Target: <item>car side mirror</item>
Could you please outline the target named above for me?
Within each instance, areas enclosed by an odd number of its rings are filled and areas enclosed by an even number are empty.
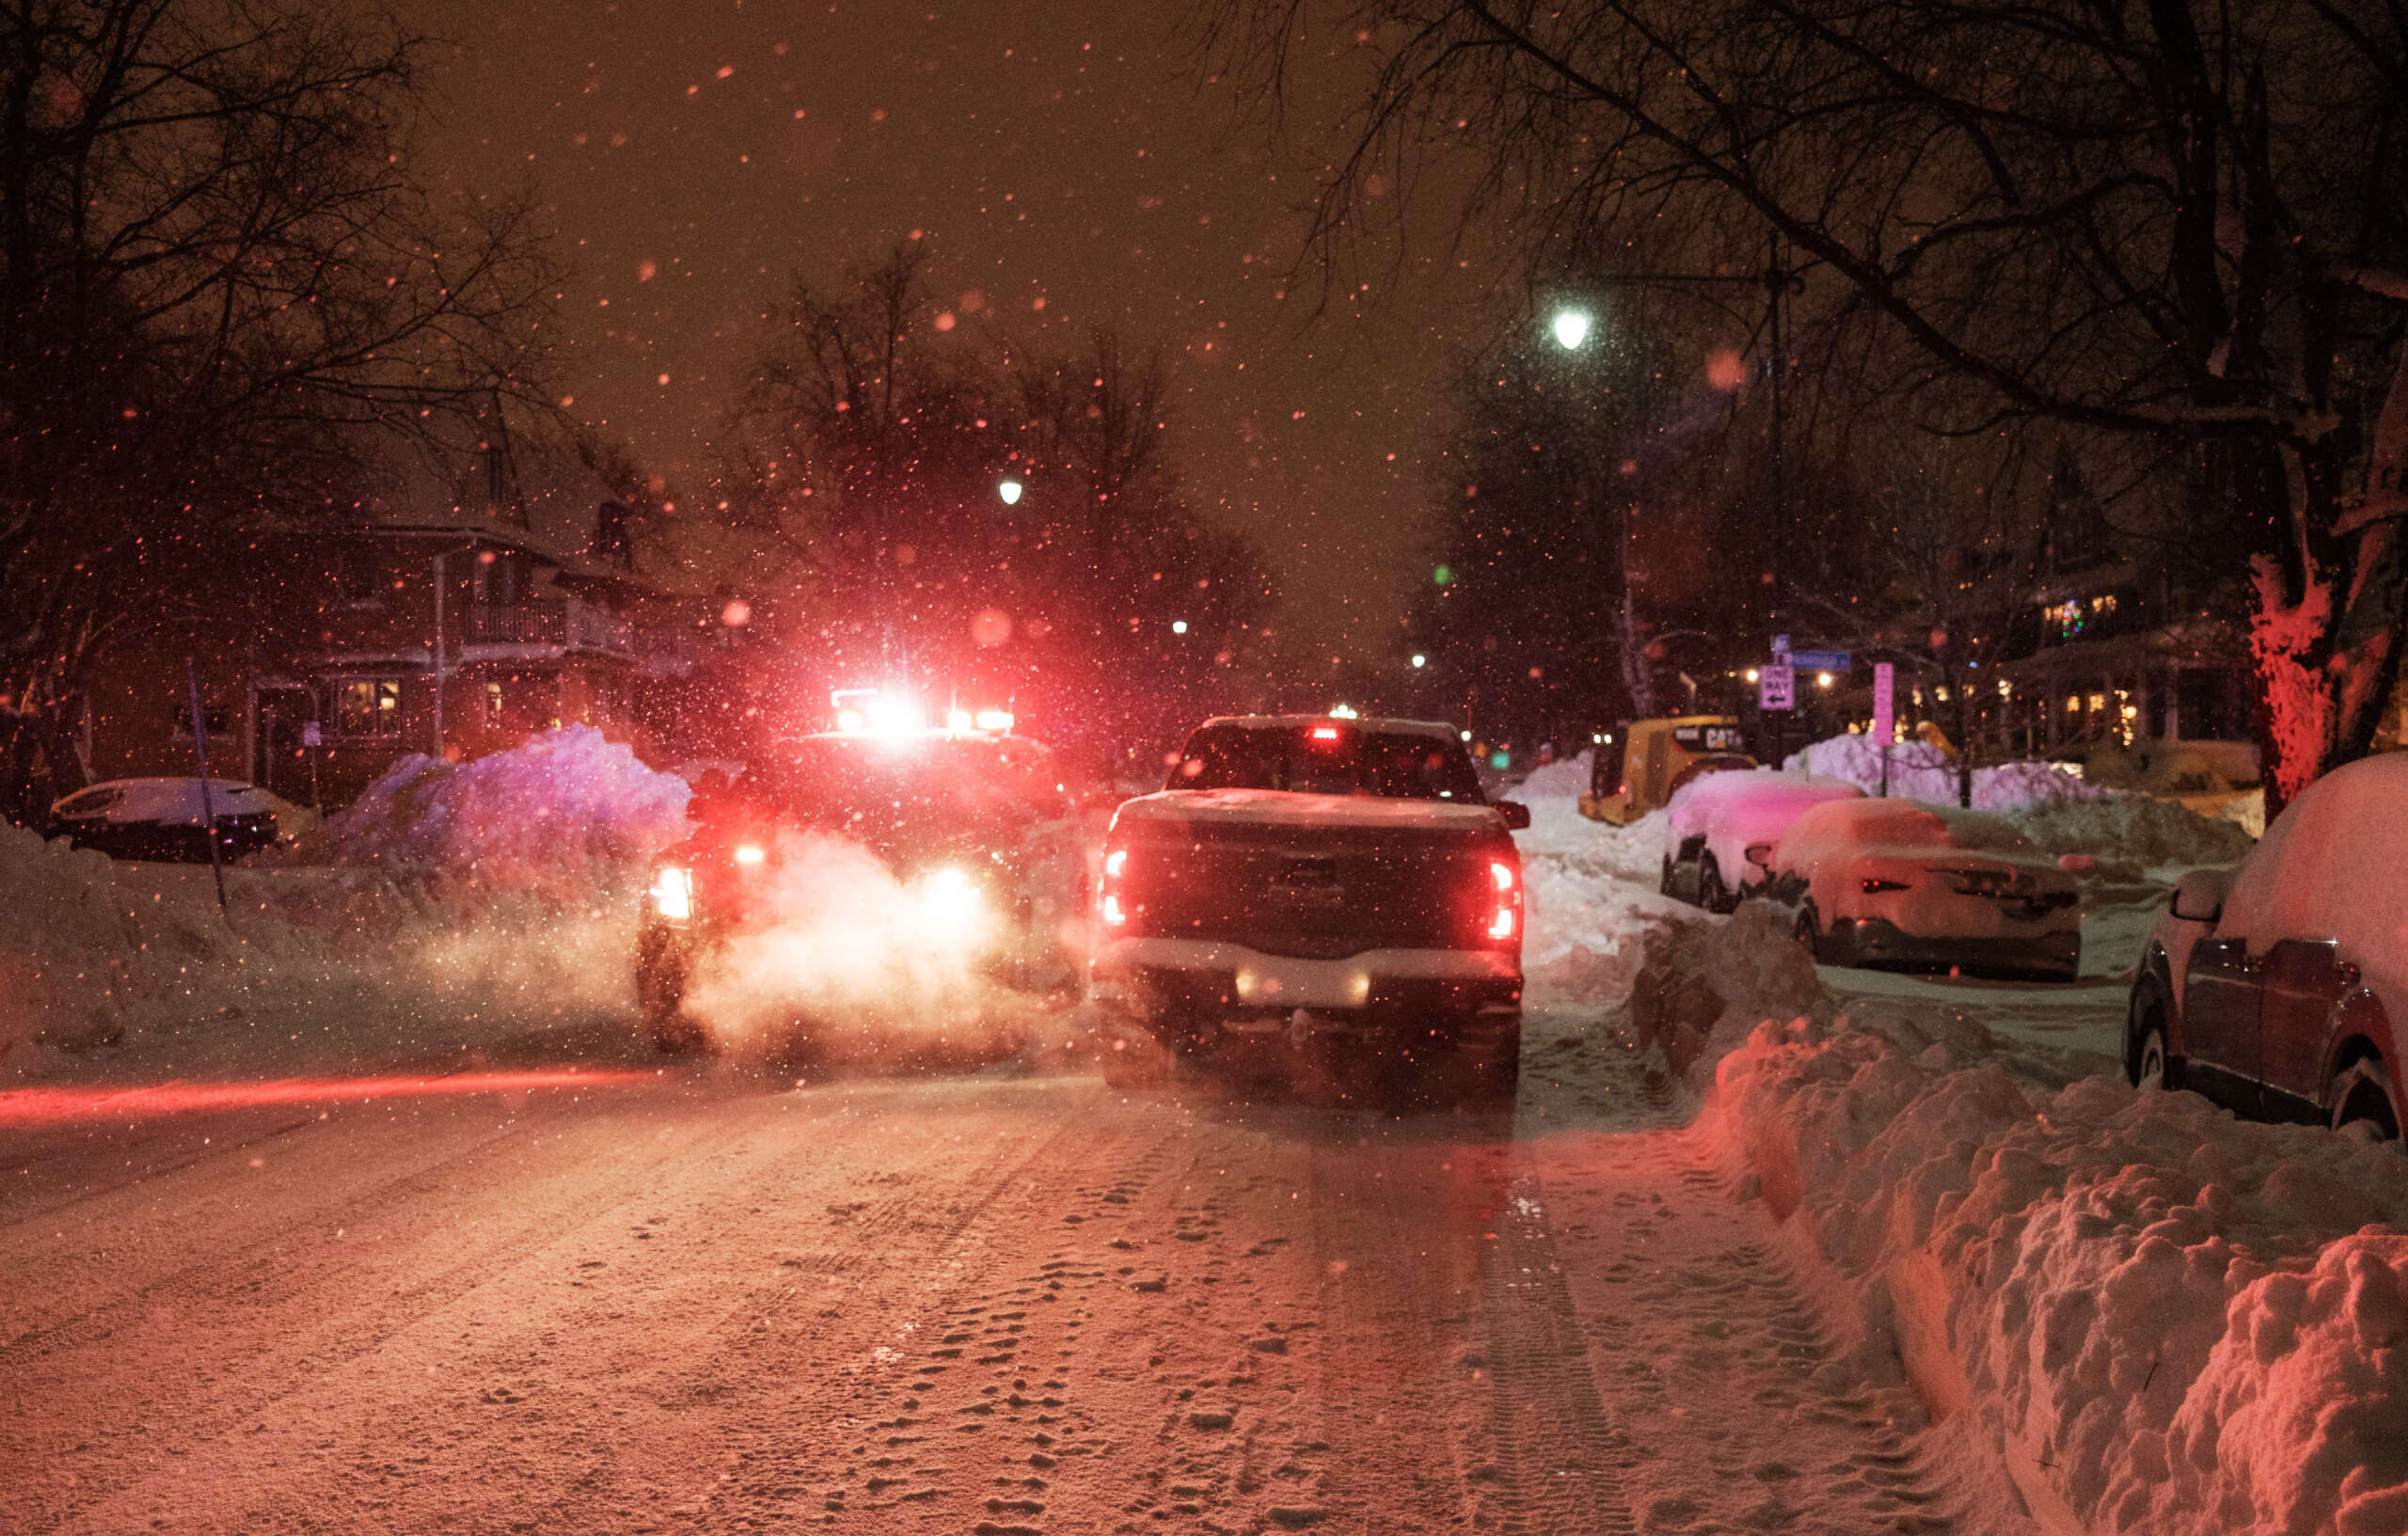
[[[2178,880],[2169,905],[2170,915],[2177,920],[2212,924],[2219,921],[2231,881],[2230,872],[2217,869],[2199,869],[2185,873]]]
[[[1508,831],[1519,831],[1528,829],[1531,824],[1531,812],[1526,804],[1508,800],[1499,800],[1493,807],[1501,815]]]
[[[1769,842],[1748,845],[1742,852],[1747,863],[1770,872],[1769,860],[1773,847]]]

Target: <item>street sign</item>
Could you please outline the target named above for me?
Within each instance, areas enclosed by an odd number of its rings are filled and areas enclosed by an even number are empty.
[[[1895,737],[1894,664],[1884,662],[1875,664],[1873,690],[1873,736],[1876,742],[1886,748]]]
[[[1776,658],[1786,656],[1791,650],[1791,635],[1784,633],[1771,636],[1771,652]]]
[[[1789,663],[1774,663],[1759,667],[1759,708],[1767,711],[1786,711],[1795,708],[1795,669]]]
[[[1850,670],[1851,653],[1832,651],[1808,650],[1791,652],[1788,658],[1793,667],[1809,670],[1845,673]]]
[[[301,745],[306,748],[315,748],[323,746],[323,734],[321,724],[315,720],[303,722],[300,739]]]

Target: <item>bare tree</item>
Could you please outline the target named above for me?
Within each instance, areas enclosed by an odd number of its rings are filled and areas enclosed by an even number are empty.
[[[1317,251],[1342,265],[1372,174],[1410,191],[1431,165],[1467,157],[1476,169],[1465,213],[1502,214],[1555,244],[1602,250],[1679,230],[1686,256],[1705,264],[1760,262],[1768,237],[1805,278],[1801,305],[1910,345],[1925,376],[1973,387],[1935,391],[1930,424],[1961,433],[2022,417],[2149,441],[2186,467],[2198,526],[2249,570],[2261,716],[2273,803],[2367,746],[2394,679],[2407,610],[2396,545],[2408,416],[2401,303],[2408,302],[2408,13],[2368,0],[1962,7],[1944,0],[1885,0],[1840,8],[1779,0],[1208,0],[1198,10],[1215,63],[1263,102],[1276,102],[1314,24],[1326,21],[1377,52],[1377,72],[1318,200]]]
[[[22,814],[36,757],[60,761],[91,659],[112,637],[166,613],[203,607],[246,567],[241,553],[262,530],[349,509],[360,467],[402,441],[458,447],[502,396],[532,404],[548,274],[523,203],[445,208],[412,177],[407,150],[420,43],[387,23],[261,0],[11,0],[0,13],[0,689],[16,703],[0,774]]]

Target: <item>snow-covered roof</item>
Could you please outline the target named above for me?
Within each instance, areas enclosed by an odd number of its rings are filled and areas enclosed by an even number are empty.
[[[1312,726],[1339,725],[1363,731],[1434,736],[1452,741],[1458,738],[1457,728],[1446,722],[1384,718],[1352,718],[1315,714],[1218,716],[1208,720],[1198,728],[1231,727],[1249,729],[1291,729]]]
[[[1328,795],[1257,789],[1166,790],[1123,802],[1117,816],[1150,820],[1266,823],[1290,826],[1357,826],[1468,831],[1494,830],[1501,823],[1494,807],[1459,801],[1368,796]]]

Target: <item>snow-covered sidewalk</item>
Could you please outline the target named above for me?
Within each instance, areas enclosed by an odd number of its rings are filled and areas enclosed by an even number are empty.
[[[1606,1003],[1628,994],[1635,1028],[1702,1092],[1701,1132],[1782,1223],[1789,1264],[1867,1382],[1910,1385],[1933,1421],[1925,1446],[2014,1494],[2043,1530],[2162,1536],[2254,1531],[2367,1536],[2408,1530],[2408,1162],[2397,1150],[2316,1129],[2243,1123],[2194,1095],[2133,1091],[2116,1072],[2124,983],[2154,908],[2179,864],[2237,859],[2246,840],[2157,801],[2074,797],[2018,817],[2047,851],[2094,854],[2083,980],[2054,989],[1819,969],[1759,910],[1714,919],[1655,895],[1662,831],[1655,817],[1620,831],[1579,821],[1567,800],[1540,802],[1524,847],[1530,863],[1532,992]]]

